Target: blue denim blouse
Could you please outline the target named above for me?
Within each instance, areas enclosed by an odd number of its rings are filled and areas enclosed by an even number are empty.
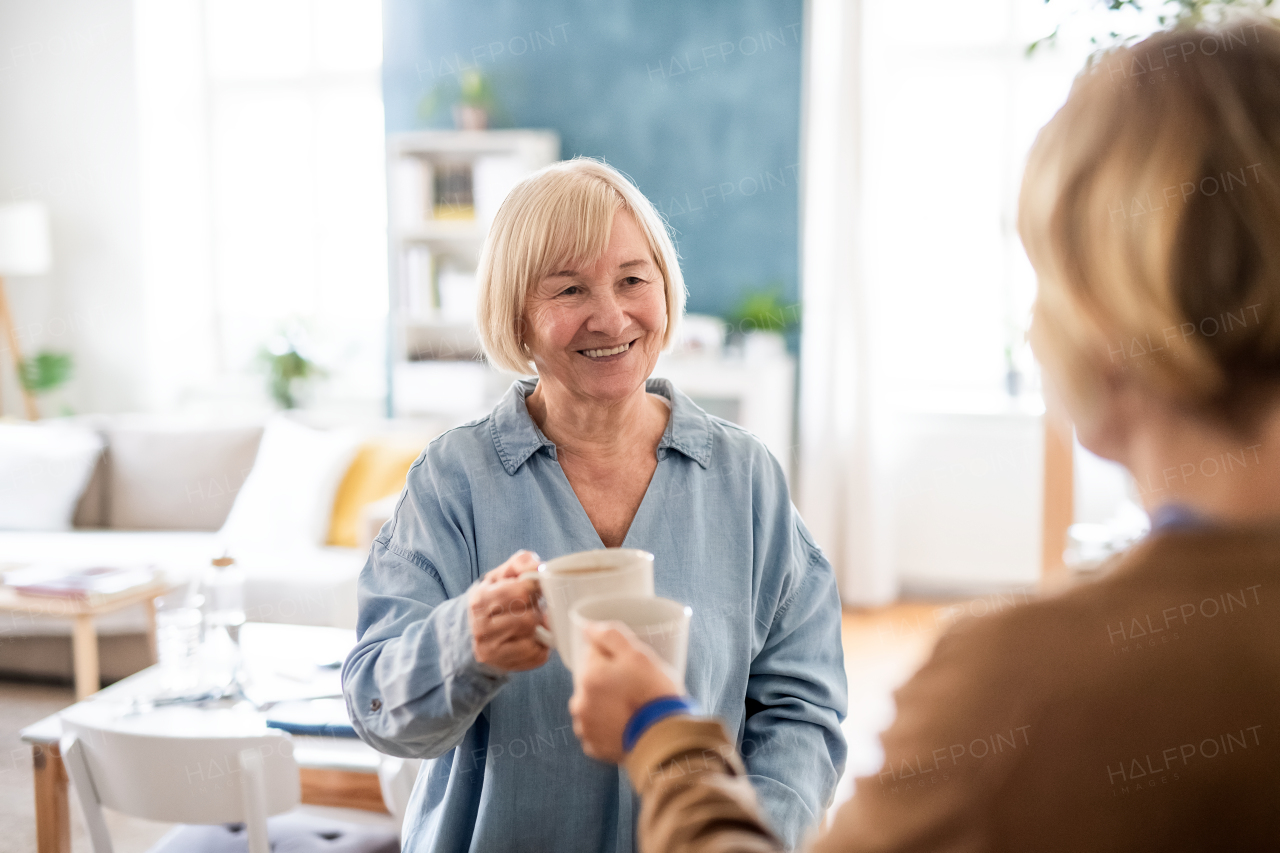
[[[556,448],[535,425],[524,404],[536,381],[520,380],[489,415],[434,439],[413,466],[394,514],[379,533],[359,580],[358,642],[343,667],[343,687],[353,726],[365,742],[394,756],[427,758],[410,800],[402,841],[405,851],[633,851],[638,803],[623,770],[584,756],[567,711],[573,680],[556,653],[537,670],[507,674],[474,660],[466,597],[469,586],[521,548],[535,551],[544,559],[603,546],[556,459]],[[686,688],[706,712],[719,717],[738,742],[761,805],[780,837],[795,847],[829,804],[847,752],[840,728],[848,704],[834,572],[791,504],[780,466],[756,438],[729,422],[708,415],[665,380],[650,379],[646,388],[671,402],[669,422],[657,450],[658,466],[622,546],[653,552],[656,593],[692,606]]]

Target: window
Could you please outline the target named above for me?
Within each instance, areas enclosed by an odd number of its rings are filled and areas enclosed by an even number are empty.
[[[1064,38],[1028,59],[1027,45],[1052,31],[1063,16],[1087,15],[1088,0],[981,0],[969,3],[925,0],[906,8],[893,0],[865,0],[863,51],[864,200],[866,272],[882,330],[877,334],[887,352],[885,381],[909,408],[955,398],[995,398],[1003,392],[1009,362],[1028,377],[1035,369],[1024,338],[1034,292],[1034,276],[1016,234],[1016,200],[1026,156],[1036,133],[1062,103],[1090,48],[1087,39]]]
[[[254,375],[260,350],[285,332],[328,371],[316,402],[356,403],[364,411],[380,411],[385,388],[386,256],[384,132],[380,85],[382,31],[380,0],[145,0],[139,3],[140,107],[143,118],[143,168],[152,177],[145,192],[144,252],[164,253],[162,238],[174,217],[204,236],[203,251],[192,252],[184,276],[206,280],[204,295],[168,307],[170,322],[206,330],[205,345],[212,349],[202,382],[188,383],[167,395],[181,405],[194,397],[256,394],[263,383]],[[167,174],[201,187],[201,193],[177,193],[160,177]],[[181,259],[171,258],[168,267],[177,270]]]

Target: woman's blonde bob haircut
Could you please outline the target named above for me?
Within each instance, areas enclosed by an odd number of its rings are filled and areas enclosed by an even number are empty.
[[[1280,34],[1270,22],[1248,20],[1227,28],[1168,31],[1103,56],[1078,77],[1066,103],[1040,133],[1029,156],[1019,202],[1019,231],[1039,284],[1031,332],[1034,350],[1082,416],[1092,415],[1105,387],[1126,381],[1196,414],[1246,430],[1261,405],[1269,404],[1280,373]]]
[[[523,334],[525,301],[530,288],[555,270],[599,259],[608,246],[613,220],[618,211],[630,211],[644,234],[664,282],[667,317],[662,343],[664,349],[670,344],[684,310],[686,291],[674,244],[661,217],[643,194],[621,172],[595,159],[577,158],[548,166],[524,179],[510,192],[498,210],[485,243],[478,270],[479,297],[477,315],[481,343],[490,362],[501,369],[526,375],[534,372]]]

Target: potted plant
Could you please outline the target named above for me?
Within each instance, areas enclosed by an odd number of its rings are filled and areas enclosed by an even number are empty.
[[[278,336],[260,350],[259,359],[268,377],[268,391],[273,400],[282,408],[287,410],[297,408],[300,386],[315,378],[325,375],[325,371],[314,362],[303,355],[290,337],[282,334]]]
[[[31,357],[22,360],[18,371],[23,388],[33,395],[40,396],[46,395],[63,386],[72,376],[74,364],[72,356],[68,353],[43,350]],[[70,406],[63,405],[63,414],[71,414]]]
[[[774,282],[765,286],[746,290],[735,306],[725,318],[730,328],[728,340],[730,346],[740,347],[745,357],[774,356],[784,353],[786,349],[786,334],[798,327],[800,315],[800,304],[787,302],[784,297],[784,285],[780,282]]]
[[[497,102],[491,81],[477,70],[469,68],[455,77],[451,76],[436,84],[420,103],[418,112],[423,119],[431,120],[447,103],[451,109],[455,127],[461,130],[483,130],[488,127],[490,116],[496,111]]]

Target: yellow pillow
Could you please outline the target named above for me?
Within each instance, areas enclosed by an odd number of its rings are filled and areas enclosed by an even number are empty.
[[[359,547],[360,527],[364,508],[369,504],[401,491],[404,487],[409,469],[421,452],[421,447],[375,440],[365,443],[359,448],[336,493],[327,542],[328,546]]]

